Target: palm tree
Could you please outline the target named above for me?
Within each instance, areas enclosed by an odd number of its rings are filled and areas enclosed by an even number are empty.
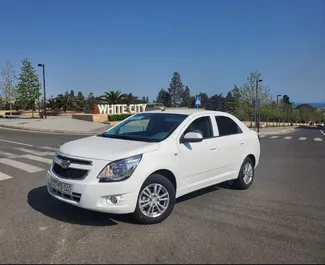
[[[129,104],[134,104],[138,103],[139,100],[137,96],[135,96],[131,93],[130,93],[126,95],[125,94],[124,100],[125,104],[131,105]]]
[[[120,104],[127,96],[126,94],[122,94],[122,92],[120,91],[108,91],[110,92],[105,92],[104,95],[100,96],[99,98],[102,103],[111,104]]]
[[[63,94],[59,94],[56,98],[55,101],[55,105],[59,108],[64,110],[65,113],[68,110],[70,110],[76,107],[76,103],[75,98],[73,94],[74,93],[69,93],[67,90],[63,96]]]

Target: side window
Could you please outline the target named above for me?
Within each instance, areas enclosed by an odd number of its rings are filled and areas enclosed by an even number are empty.
[[[200,132],[203,136],[204,139],[211,138],[213,137],[213,133],[211,120],[210,117],[206,116],[197,119],[191,123],[185,131],[184,134],[185,134],[189,132]]]
[[[225,116],[216,116],[216,121],[218,128],[219,132],[219,136],[224,136],[237,134],[242,133],[242,131],[235,121],[234,123],[234,121],[230,118]]]

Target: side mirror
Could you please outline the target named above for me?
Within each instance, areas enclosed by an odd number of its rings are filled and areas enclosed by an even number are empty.
[[[186,133],[182,140],[183,143],[188,142],[201,142],[203,139],[203,137],[201,133],[197,132],[190,132]]]

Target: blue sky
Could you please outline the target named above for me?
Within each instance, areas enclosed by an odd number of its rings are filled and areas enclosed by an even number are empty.
[[[321,0],[302,1],[298,0],[267,0],[263,1],[243,0],[195,0],[154,1],[144,0],[93,0],[58,0],[54,1],[36,0],[3,0],[0,6],[0,67],[8,60],[15,64],[18,73],[20,69],[20,60],[24,57],[29,58],[35,66],[40,62],[46,64],[47,95],[54,95],[72,89],[86,93],[92,92],[98,95],[110,90],[117,90],[154,99],[161,87],[167,88],[174,71],[179,71],[184,84],[190,86],[193,95],[202,91],[212,95],[218,93],[227,93],[235,84],[242,85],[251,71],[257,70],[262,73],[263,83],[271,89],[274,98],[276,94],[288,94],[293,102],[320,102],[325,100],[325,1]]]

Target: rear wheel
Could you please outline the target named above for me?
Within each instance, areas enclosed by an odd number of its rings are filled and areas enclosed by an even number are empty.
[[[236,187],[237,188],[243,190],[247,189],[252,185],[254,178],[255,172],[254,168],[254,164],[251,158],[250,157],[246,157],[241,167],[238,177],[235,181],[234,183]]]
[[[145,181],[140,190],[138,197],[136,209],[133,215],[137,222],[144,224],[154,224],[159,223],[163,221],[170,215],[174,208],[176,200],[175,197],[176,192],[174,187],[172,183],[165,177],[159,174],[153,174]]]

